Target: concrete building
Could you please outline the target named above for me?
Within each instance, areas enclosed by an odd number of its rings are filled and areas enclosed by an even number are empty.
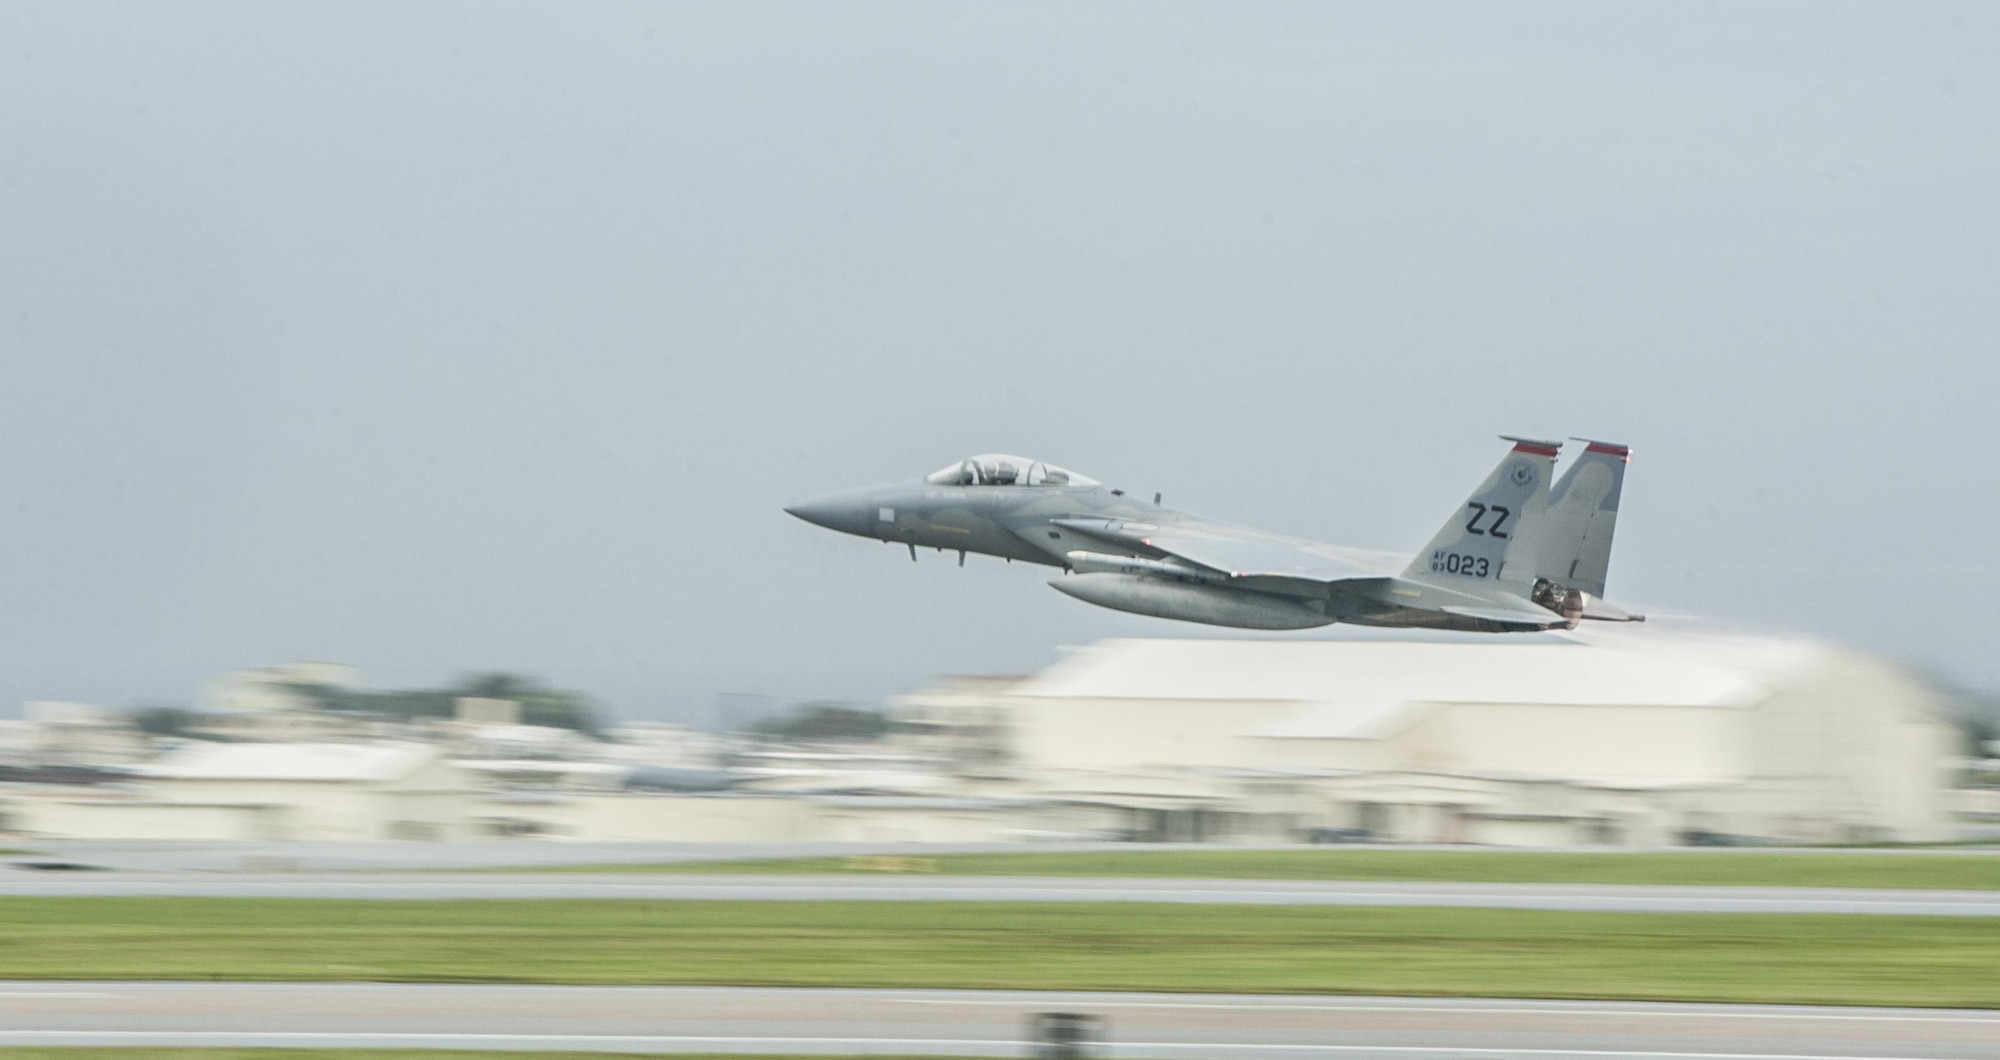
[[[1814,641],[1671,632],[1654,627],[1514,639],[1118,640],[1083,648],[1033,678],[976,687],[960,682],[895,702],[895,717],[927,753],[976,764],[965,781],[987,791],[999,762],[1022,794],[1125,807],[1133,837],[1168,839],[1289,838],[1313,834],[1428,842],[1552,845],[1595,843],[1650,845],[1755,838],[1804,842],[1935,839],[1945,826],[1946,759],[1955,739],[1940,699],[1928,688],[1892,666]]]
[[[368,738],[370,725],[367,721],[316,710],[317,700],[305,690],[315,688],[351,690],[359,686],[359,670],[346,664],[317,661],[302,661],[273,666],[246,668],[225,673],[202,682],[195,707],[202,718],[195,731],[211,739],[272,744],[333,742]]]
[[[404,744],[196,744],[148,765],[133,768],[128,785],[84,790],[41,789],[16,793],[10,801],[10,828],[23,835],[87,839],[429,840],[471,838],[478,834],[474,822],[481,785],[474,776],[443,759],[433,747]]]
[[[723,737],[678,725],[649,721],[630,722],[611,728],[607,733],[608,740],[601,752],[604,759],[632,765],[690,769],[715,769],[732,749],[732,744]]]
[[[114,766],[137,761],[147,754],[146,740],[127,717],[93,705],[59,701],[31,701],[25,704],[24,719],[0,723],[0,764],[36,768],[82,766]]]
[[[1068,838],[1110,839],[1121,815],[1112,808],[1042,799],[980,799],[939,797],[769,794],[761,793],[671,794],[629,793],[580,795],[551,808],[549,835],[598,840],[714,842],[830,841],[959,843]]]
[[[900,729],[898,744],[910,750],[914,755],[946,765],[962,784],[976,784],[981,781],[1009,783],[1019,779],[1017,771],[1019,747],[1011,734],[1017,719],[1006,698],[1009,691],[1027,681],[1026,675],[950,675],[917,695],[901,697],[892,704],[892,714]]]
[[[298,691],[301,685],[350,689],[359,685],[359,671],[350,665],[319,661],[301,661],[280,665],[241,669],[221,674],[202,683],[196,709],[209,714],[284,712],[305,709],[313,702]]]

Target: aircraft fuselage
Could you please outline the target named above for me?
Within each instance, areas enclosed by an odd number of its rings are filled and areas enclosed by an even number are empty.
[[[1601,590],[1627,450],[1596,442],[1556,487],[1559,504],[1549,506],[1557,443],[1509,438],[1516,446],[1417,559],[1287,537],[1182,512],[1039,461],[996,454],[974,457],[920,479],[829,494],[785,508],[793,516],[828,529],[905,546],[914,560],[919,549],[982,555],[1061,568],[1066,575],[1048,584],[1088,603],[1150,616],[1245,628],[1292,629],[1340,622],[1501,632],[1573,626],[1580,617],[1629,618],[1590,595]]]

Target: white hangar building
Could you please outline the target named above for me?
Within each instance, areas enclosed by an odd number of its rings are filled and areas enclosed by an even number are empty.
[[[477,835],[474,818],[485,785],[427,744],[196,744],[130,772],[131,782],[113,789],[60,791],[53,788],[12,799],[9,816],[14,829],[33,836],[91,839],[309,840],[460,839]]]
[[[1126,810],[1132,837],[1159,839],[1272,839],[1317,834],[1421,842],[1662,845],[1680,842],[1921,840],[1942,835],[1953,730],[1934,691],[1890,665],[1815,641],[1673,632],[1654,625],[1521,639],[1115,640],[1080,649],[1038,675],[1014,681],[963,681],[901,700],[893,708],[917,743],[986,786]]]

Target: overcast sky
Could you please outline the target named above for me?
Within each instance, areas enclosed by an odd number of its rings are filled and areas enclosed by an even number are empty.
[[[878,698],[945,672],[1023,672],[1103,636],[1205,631],[1088,607],[1044,587],[1048,571],[906,554],[790,520],[780,506],[821,491],[918,475],[974,451],[1036,455],[1195,511],[1337,543],[1415,550],[1499,457],[1498,432],[1606,437],[1636,447],[1608,595],[1629,607],[1830,637],[1996,688],[2000,240],[2000,8],[1966,4],[407,4],[5,3],[0,23],[0,711],[32,698],[186,702],[208,674],[301,657],[350,661],[378,688],[430,684],[476,668],[523,670],[594,694],[622,715],[708,717],[716,693]]]

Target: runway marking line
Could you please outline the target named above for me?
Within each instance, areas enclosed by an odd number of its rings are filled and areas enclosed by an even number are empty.
[[[68,1042],[89,1040],[128,1041],[138,1039],[152,1043],[237,1041],[247,1043],[271,1040],[393,1043],[446,1041],[536,1044],[545,1046],[595,1044],[622,1046],[667,1045],[728,1048],[734,1046],[836,1046],[1006,1047],[1009,1056],[1022,1045],[1017,1039],[891,1039],[887,1038],[656,1036],[394,1033],[237,1032],[49,1031],[0,1031],[0,1042],[63,1039]],[[1432,1046],[1107,1042],[1120,1053],[1141,1050],[1189,1051],[1214,1049],[1434,1055],[1606,1057],[1687,1060],[1938,1060],[1942,1058],[1846,1054],[1716,1053],[1703,1052]]]

